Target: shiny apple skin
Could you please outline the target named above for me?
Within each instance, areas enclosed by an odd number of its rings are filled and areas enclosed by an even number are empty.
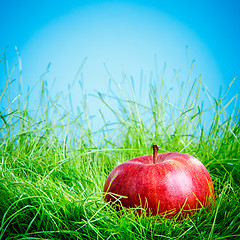
[[[138,207],[139,206],[154,215],[170,212],[169,216],[172,217],[180,211],[184,215],[190,215],[202,207],[205,207],[209,205],[214,196],[214,187],[210,176],[204,165],[197,159],[190,155],[181,153],[171,152],[173,153],[161,153],[157,155],[156,162],[154,165],[152,155],[141,156],[127,161],[114,168],[108,176],[104,186],[105,197],[105,201],[115,203],[117,198],[115,194],[128,197],[126,198],[120,198],[121,205],[128,208]]]

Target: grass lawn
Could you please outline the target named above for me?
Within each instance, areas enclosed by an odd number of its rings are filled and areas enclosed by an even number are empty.
[[[40,105],[34,109],[28,109],[29,98],[22,96],[16,99],[10,96],[8,91],[13,84],[10,73],[6,73],[8,80],[5,88],[0,94],[0,106],[7,102],[6,107],[1,107],[0,118],[0,239],[146,239],[240,239],[240,127],[239,108],[236,95],[231,100],[227,100],[228,93],[224,94],[219,99],[215,99],[206,89],[201,82],[201,77],[180,87],[180,99],[176,104],[171,102],[170,91],[164,88],[161,81],[157,84],[149,84],[149,88],[146,96],[148,104],[143,104],[134,98],[134,89],[132,95],[124,93],[123,89],[117,88],[106,95],[100,93],[96,96],[112,113],[115,118],[114,122],[108,122],[102,113],[103,126],[96,130],[92,129],[95,119],[89,117],[87,106],[87,98],[83,96],[83,102],[78,115],[58,104],[58,99],[51,99],[48,95],[43,83]],[[117,212],[103,201],[103,186],[108,175],[115,166],[131,158],[152,153],[151,144],[159,144],[159,152],[180,152],[192,155],[201,160],[208,170],[214,183],[215,193],[215,204],[209,212],[204,210],[195,216],[180,221],[175,218],[171,219],[159,219],[153,216],[148,217],[144,216],[136,217],[135,209],[127,209]],[[210,101],[208,106],[203,105],[201,99],[203,95]],[[230,105],[233,111],[230,115],[227,111]]]

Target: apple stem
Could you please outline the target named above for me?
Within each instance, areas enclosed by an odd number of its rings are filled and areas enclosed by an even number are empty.
[[[153,148],[153,164],[157,163],[156,162],[157,154],[159,149],[158,145],[154,145],[152,146]]]

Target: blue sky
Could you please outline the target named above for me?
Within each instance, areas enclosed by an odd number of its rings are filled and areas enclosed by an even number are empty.
[[[189,60],[195,60],[195,65],[193,73],[193,79],[203,74],[203,81],[217,98],[220,86],[225,90],[234,77],[239,74],[240,68],[239,58],[240,54],[240,4],[238,0],[218,1],[178,1],[174,0],[156,1],[149,0],[135,1],[79,1],[75,0],[67,1],[62,0],[54,1],[1,0],[0,11],[0,53],[8,44],[7,57],[11,66],[18,63],[14,46],[18,47],[22,59],[23,79],[23,86],[26,88],[35,82],[45,70],[51,61],[50,72],[46,78],[53,94],[61,91],[66,92],[68,84],[72,82],[83,60],[87,57],[87,60],[82,70],[85,86],[88,91],[106,91],[108,86],[109,78],[104,66],[107,66],[117,83],[121,83],[122,71],[133,78],[137,86],[142,69],[147,80],[157,63],[160,75],[166,62],[166,72],[165,81],[167,86],[174,86],[173,69],[177,70],[182,81],[186,81],[188,68],[186,46],[188,46]],[[73,88],[73,101],[77,104],[79,100],[79,88]],[[232,96],[240,91],[239,79],[230,92]],[[4,83],[2,78],[0,85],[2,90]]]

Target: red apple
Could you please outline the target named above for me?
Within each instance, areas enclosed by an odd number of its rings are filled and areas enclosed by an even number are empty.
[[[146,210],[149,215],[150,211],[152,215],[161,214],[166,214],[168,211],[170,218],[181,211],[184,215],[188,214],[190,215],[203,207],[207,207],[210,203],[214,196],[214,190],[211,178],[207,170],[201,162],[193,156],[186,154],[174,152],[157,154],[158,149],[158,145],[153,145],[153,155],[147,155],[134,158],[119,165],[112,170],[107,179],[104,186],[105,200],[126,207],[140,207]],[[126,197],[118,197],[122,196]]]

